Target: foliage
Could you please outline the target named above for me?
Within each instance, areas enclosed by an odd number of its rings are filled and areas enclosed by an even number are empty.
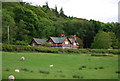
[[[110,46],[114,49],[117,49],[119,46],[119,42],[117,38],[116,37],[115,33],[113,32],[108,32],[111,37],[112,45]]]
[[[51,47],[52,44],[45,42],[40,45],[47,47]]]
[[[94,43],[93,41],[91,48],[105,49],[111,48],[112,43],[111,38],[109,34],[110,33],[107,33],[103,31],[99,31],[99,33],[97,33],[94,39]]]
[[[88,20],[80,18],[72,17],[68,17],[67,14],[66,16],[62,7],[59,12],[56,5],[55,4],[55,8],[50,8],[48,2],[46,2],[46,4],[41,7],[42,6],[34,6],[29,3],[23,2],[18,2],[14,3],[10,2],[3,2],[2,5],[2,26],[2,37],[3,43],[8,43],[12,44],[16,41],[27,41],[28,43],[30,42],[32,38],[44,38],[46,39],[51,36],[60,36],[60,34],[64,34],[69,37],[72,35],[75,35],[81,39],[81,43],[83,41],[84,46],[82,45],[85,48],[90,48],[92,44],[96,34],[99,32],[97,31],[111,32],[115,33],[114,35],[118,41],[118,46],[116,46],[115,41],[113,45],[112,43],[112,48],[120,48],[120,23],[103,23],[99,21],[93,20]],[[9,42],[8,39],[8,25],[10,29],[9,38]],[[106,48],[105,46],[104,48]]]
[[[81,53],[86,54],[84,53],[88,54],[93,53],[99,53],[97,54],[101,53],[101,55],[105,53],[106,53],[110,54],[108,53],[112,54],[110,53],[115,54],[120,54],[120,50],[110,50],[100,49],[102,50],[96,49],[64,49],[60,48],[48,47],[34,47],[30,46],[16,45],[12,45],[4,44],[2,45],[2,49],[3,51],[16,52],[22,52],[27,51],[32,52],[36,52],[51,53],[61,53],[59,54],[64,53],[72,54],[70,53],[75,54],[83,54]]]
[[[83,48],[84,45],[82,40],[80,38],[76,37],[76,41],[78,42],[80,48]]]
[[[28,43],[24,41],[16,41],[12,44],[17,45],[21,45],[25,46],[29,44]]]

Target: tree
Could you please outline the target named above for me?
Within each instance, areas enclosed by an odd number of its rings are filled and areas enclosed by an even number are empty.
[[[111,48],[112,42],[111,38],[109,34],[109,33],[103,31],[99,31],[94,38],[94,42],[92,43],[91,48],[100,49],[107,49]]]
[[[59,13],[57,9],[57,8],[56,4],[55,7],[54,11],[57,17],[59,17]]]
[[[84,45],[82,40],[80,38],[76,37],[76,41],[78,42],[80,48],[83,48]]]
[[[21,19],[17,25],[17,29],[16,32],[17,30],[16,40],[22,41],[26,41],[28,38],[28,33],[31,31],[26,30],[26,25],[24,21],[22,20]]]
[[[55,12],[58,13],[56,4],[55,7]]]
[[[115,23],[114,31],[116,36],[118,40],[118,48],[120,48],[120,23]]]
[[[99,30],[100,30],[101,26],[102,23],[100,21],[96,21],[91,19],[89,22],[93,24],[93,27],[96,29],[94,30],[97,34]]]
[[[48,8],[49,10],[49,7],[48,2],[45,2],[47,10]]]
[[[15,40],[16,32],[16,28],[14,19],[11,15],[10,17],[10,13],[13,14],[12,12],[9,12],[5,9],[3,9],[3,13],[2,22],[2,39],[3,43],[11,43]],[[9,34],[9,39],[8,41],[8,36]],[[8,31],[8,29],[9,29],[9,30]],[[9,32],[10,33],[8,33],[8,32]]]
[[[114,49],[118,48],[118,38],[117,40],[116,36],[114,32],[108,32],[111,38],[112,43],[111,47]]]
[[[14,9],[15,17],[16,24],[17,23],[21,21],[19,20],[23,20],[25,22],[26,26],[26,30],[30,31],[29,34],[29,35],[33,36],[36,35],[36,31],[38,31],[35,29],[38,29],[37,22],[38,22],[38,18],[36,14],[31,10],[23,7],[18,7]]]
[[[64,13],[63,8],[61,8],[59,13],[61,17],[62,17],[66,18],[67,17]]]
[[[108,32],[112,31],[115,26],[114,27],[114,23],[102,23],[101,26],[100,30],[107,32]]]

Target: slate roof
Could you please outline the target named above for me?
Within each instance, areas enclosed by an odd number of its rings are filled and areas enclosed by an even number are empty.
[[[69,38],[70,41],[73,45],[74,40],[71,38]],[[76,43],[78,45],[79,45],[77,41]]]
[[[63,43],[66,38],[67,40],[67,37],[50,37],[53,41],[55,43]]]
[[[69,38],[70,42],[73,43],[73,39],[71,38]]]
[[[33,39],[37,44],[41,44],[47,41],[47,39],[41,39],[33,38]]]

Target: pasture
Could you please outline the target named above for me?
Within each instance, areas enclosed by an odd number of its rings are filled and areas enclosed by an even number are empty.
[[[118,79],[118,74],[116,73],[118,70],[118,55],[115,55],[111,54],[107,56],[91,56],[91,54],[57,54],[47,53],[29,52],[3,52],[2,55],[3,66],[2,67],[2,77],[3,79],[7,79],[10,74],[14,75],[16,79]],[[20,59],[23,55],[25,57],[25,61],[20,61]],[[16,72],[13,70],[18,69],[20,70],[20,72]],[[53,64],[53,67],[49,67],[50,64]]]

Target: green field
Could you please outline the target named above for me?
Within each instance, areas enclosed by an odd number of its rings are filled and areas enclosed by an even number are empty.
[[[19,53],[17,52],[3,52],[2,54],[3,60],[3,64],[2,69],[3,73],[2,77],[3,79],[7,79],[10,74],[14,75],[16,79],[79,79],[77,78],[82,79],[118,79],[118,74],[115,72],[118,71],[118,55],[111,55],[113,54],[106,56],[102,56],[96,57],[98,56],[92,56],[89,54],[60,54],[44,53],[40,53],[34,52],[36,53],[24,52]],[[20,59],[23,55],[26,58],[25,61],[20,61]],[[20,72],[18,73],[14,72],[15,69],[20,69]],[[51,64],[55,65],[53,67],[49,67],[50,63]]]

